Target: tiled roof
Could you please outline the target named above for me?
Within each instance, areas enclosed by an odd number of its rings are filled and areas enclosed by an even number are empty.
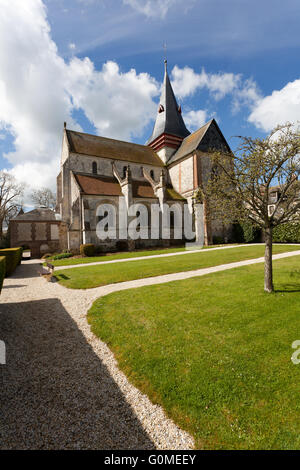
[[[75,177],[83,193],[89,195],[101,195],[118,196],[122,196],[121,188],[116,178],[80,175],[81,174],[75,174]]]
[[[37,221],[55,221],[60,220],[60,215],[53,210],[49,208],[45,207],[40,207],[33,210],[23,213],[20,211],[18,215],[14,218],[11,220]]]
[[[161,167],[165,166],[153,149],[147,146],[111,139],[93,135],[78,132],[70,130],[66,130],[66,132],[71,152],[97,157],[108,158],[117,160],[121,160],[143,164],[151,165]]]
[[[136,198],[156,198],[152,186],[147,182],[142,182],[135,180],[133,181],[132,182],[132,189],[133,197]]]

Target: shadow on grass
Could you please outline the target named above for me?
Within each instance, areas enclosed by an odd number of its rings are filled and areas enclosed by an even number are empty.
[[[63,274],[58,274],[60,275],[53,276],[56,277],[57,280],[64,279],[64,280],[68,280],[71,278]]]
[[[298,284],[284,284],[286,285],[281,285],[279,289],[275,289],[274,292],[277,293],[293,293],[300,292],[300,285]]]
[[[140,422],[107,368],[95,353],[78,327],[59,300],[54,298],[32,301],[24,301],[0,305],[0,337],[6,344],[6,364],[0,367],[0,449],[155,449],[154,444],[144,430]]]

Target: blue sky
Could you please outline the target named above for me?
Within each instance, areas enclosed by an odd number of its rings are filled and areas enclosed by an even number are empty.
[[[168,70],[188,128],[194,130],[212,117],[216,118],[232,149],[236,144],[235,135],[263,136],[278,123],[298,120],[300,115],[300,84],[298,60],[300,41],[299,29],[300,17],[300,2],[269,0],[184,0],[2,0],[0,22],[0,167],[13,172],[19,180],[26,180],[29,187],[48,186],[55,188],[55,177],[58,172],[63,122],[67,121],[68,127],[105,136],[144,143],[151,133],[157,107],[163,74],[163,42],[167,43]]]

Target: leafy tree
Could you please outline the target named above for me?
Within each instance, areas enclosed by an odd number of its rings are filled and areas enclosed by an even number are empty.
[[[250,221],[253,225],[262,229],[265,241],[265,273],[264,288],[266,292],[273,292],[272,251],[272,236],[274,228],[282,224],[299,222],[300,196],[300,185],[298,181],[300,170],[300,134],[291,123],[276,128],[265,138],[239,137],[240,145],[235,153],[212,152],[212,158],[213,168],[212,175],[204,191],[209,209],[210,217],[229,223],[235,221],[241,222]]]
[[[43,206],[49,208],[54,209],[56,205],[56,195],[48,188],[44,187],[33,191],[31,195],[31,198],[36,208],[37,207]]]

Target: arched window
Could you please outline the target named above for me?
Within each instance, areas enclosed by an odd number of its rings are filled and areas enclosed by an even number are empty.
[[[92,164],[92,172],[93,174],[97,174],[97,162],[94,161]]]
[[[154,181],[154,171],[152,170],[151,169],[150,174],[151,177]]]

